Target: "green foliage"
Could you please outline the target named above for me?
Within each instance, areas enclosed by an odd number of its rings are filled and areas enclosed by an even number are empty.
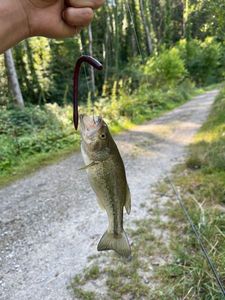
[[[28,164],[31,159],[39,158],[43,154],[43,159],[46,160],[45,154],[49,153],[49,158],[54,153],[67,149],[77,149],[79,142],[79,135],[75,133],[72,123],[72,106],[67,106],[61,107],[56,104],[47,104],[43,106],[34,106],[26,107],[24,110],[10,109],[3,108],[0,112],[0,163],[1,179],[8,174],[15,172],[12,170],[23,168],[24,164]],[[121,89],[120,95],[114,94],[114,98],[101,98],[95,102],[94,109],[95,114],[102,115],[110,127],[112,132],[117,132],[131,127],[133,123],[140,123],[145,120],[149,120],[163,112],[168,110],[178,105],[188,99],[193,88],[193,86],[186,80],[175,89],[167,89],[166,91],[154,89],[150,89],[147,84],[141,85],[134,94],[129,95]],[[80,107],[80,112],[87,113],[91,113],[91,104],[89,99],[88,107],[85,105]]]
[[[179,52],[185,63],[185,66],[188,72],[191,79],[199,85],[206,85],[221,81],[224,77],[225,64],[224,55],[224,48],[223,44],[217,42],[211,38],[207,38],[203,43],[198,40],[191,40],[189,41],[183,40],[178,43],[177,48]]]
[[[71,119],[71,107],[61,109],[56,105],[47,105],[41,108],[37,106],[26,108],[23,110],[7,110],[5,109],[0,111],[0,143],[1,147],[0,156],[0,170],[5,171],[9,170],[19,164],[23,163],[24,160],[36,154],[40,153],[55,152],[60,149],[65,148],[66,146],[75,144],[79,139],[78,135],[74,134]]]
[[[71,102],[73,93],[72,89],[73,83],[72,85],[73,72],[74,66],[77,59],[80,55],[78,40],[70,38],[62,41],[50,41],[49,45],[50,49],[51,57],[48,68],[51,76],[51,80],[48,89],[49,96],[48,97],[47,102],[56,103],[60,105],[65,105]],[[80,85],[80,89],[84,94],[87,99],[87,93],[85,92],[86,86],[86,82],[81,78],[84,78],[84,74],[81,72],[80,80],[83,85]],[[84,99],[81,96],[80,99]]]
[[[72,80],[75,61],[82,54],[90,54],[90,52],[104,64],[103,72],[96,72],[95,77],[96,92],[98,96],[110,97],[114,89],[114,84],[122,81],[122,87],[129,95],[140,87],[140,82],[149,81],[151,86],[160,87],[168,87],[175,86],[188,75],[190,80],[196,83],[205,85],[220,81],[224,78],[225,62],[224,29],[225,25],[224,0],[191,0],[187,1],[175,0],[145,0],[139,1],[129,0],[125,2],[118,0],[116,1],[109,1],[100,9],[95,12],[95,18],[91,25],[93,40],[90,44],[88,30],[82,30],[80,38],[70,38],[63,40],[51,40],[41,37],[34,37],[26,40],[17,45],[13,51],[16,67],[23,96],[25,100],[25,105],[32,104],[40,105],[47,103],[57,103],[62,106],[71,102],[72,96]],[[79,89],[79,100],[86,103],[91,88],[89,66],[81,69]],[[3,55],[0,60],[0,103],[5,105],[11,102],[8,91],[6,74],[3,65]],[[185,45],[177,47],[176,43],[185,38],[189,41]],[[145,68],[147,76],[143,75],[143,68],[139,67],[143,62],[147,64]],[[118,94],[119,86],[115,94]]]
[[[94,113],[102,115],[111,128],[113,132],[128,128],[134,123],[139,123],[152,118],[162,112],[172,108],[188,99],[193,86],[188,79],[183,80],[186,73],[182,59],[180,57],[177,49],[171,48],[150,59],[146,65],[145,70],[146,74],[143,75],[143,68],[140,64],[140,59],[134,60],[126,71],[124,79],[114,81],[109,96],[99,98],[94,104]],[[50,153],[54,153],[62,149],[74,146],[76,149],[79,139],[78,135],[74,134],[72,123],[72,108],[69,106],[60,107],[56,104],[46,104],[43,106],[33,106],[27,107],[23,110],[5,108],[0,111],[0,140],[1,144],[0,165],[2,176],[36,155]],[[33,87],[37,87],[32,92],[35,100],[35,96],[41,90],[45,90],[48,85],[50,86],[49,93],[45,94],[44,98],[47,99],[51,95],[65,104],[67,98],[71,93],[71,88],[65,87],[66,81],[61,80],[64,70],[57,65],[59,57],[62,61],[65,54],[70,61],[69,53],[63,53],[64,43],[60,42],[50,45],[46,44],[47,50],[52,47],[57,48],[57,56],[53,58],[44,53],[40,54],[40,49],[38,44],[34,43],[35,40],[30,40],[26,47],[34,48],[34,60],[32,60],[32,68],[36,70],[35,73],[38,77],[33,79]],[[44,66],[40,66],[42,56],[46,58],[45,64],[49,70],[55,67],[54,85],[48,77],[38,81],[39,74]],[[87,105],[80,107],[81,112],[87,113],[91,113],[92,109],[90,94],[87,97]],[[66,88],[62,95],[62,90],[54,92],[51,87],[57,85],[56,80]],[[40,45],[48,41],[40,39]],[[30,59],[28,54],[24,59]],[[72,68],[68,76],[71,76]],[[27,96],[31,96],[29,90]],[[71,40],[66,43],[73,43]]]
[[[223,89],[217,99],[207,120],[196,137],[194,142],[190,147],[190,151],[188,159],[186,163],[187,168],[176,171],[174,179],[179,187],[180,192],[187,208],[196,227],[200,232],[205,246],[218,271],[223,283],[225,276],[225,213],[224,207],[225,203],[225,167],[224,163],[225,159],[224,155],[225,151],[224,125],[225,105],[225,89]],[[178,224],[181,231],[177,235],[177,227],[173,227],[176,231],[172,232],[171,249],[173,252],[173,259],[170,264],[167,264],[159,269],[159,275],[161,279],[161,291],[165,292],[164,296],[167,296],[166,291],[170,291],[170,295],[171,299],[182,299],[187,296],[191,299],[212,299],[217,300],[222,299],[222,295],[213,275],[201,252],[199,245],[196,240],[185,217],[178,204],[171,204],[169,207],[169,214],[172,222]]]
[[[66,104],[68,100],[72,99],[72,84],[73,70],[75,62],[80,53],[77,39],[68,38],[62,41],[56,40],[58,41],[49,40],[42,37],[35,37],[24,41],[15,47],[14,52],[14,56],[18,73],[19,80],[22,92],[26,103],[39,104],[50,103],[55,102],[61,105]]]
[[[0,106],[2,105],[6,105],[8,103],[9,99],[9,94],[7,86],[7,77],[5,68],[4,63],[4,56],[2,55],[0,55]]]
[[[225,5],[224,0],[219,0],[215,1],[211,0],[190,0],[187,2],[189,6],[188,8],[187,23],[189,37],[198,39],[203,40],[208,36],[215,36],[216,40],[223,41],[225,36],[224,34],[225,20]]]
[[[184,79],[187,72],[186,72],[183,59],[182,61],[179,51],[175,48],[170,48],[172,49],[165,50],[158,55],[156,55],[149,59],[144,68],[144,72],[147,76],[149,82],[152,87],[156,88],[170,87],[175,87],[178,83]]]
[[[204,170],[204,172],[210,174],[216,172],[225,172],[225,125],[224,121],[225,105],[225,90],[224,87],[214,104],[213,109],[207,122],[203,126],[200,131],[196,139],[195,143],[192,147],[191,157],[195,157],[199,161],[201,162],[201,166]]]
[[[28,106],[22,111],[4,107],[0,114],[0,131],[1,153],[0,168],[2,176],[36,155],[50,153],[55,153],[60,149],[72,148],[73,142],[76,149],[79,140],[78,135],[74,134],[72,123],[72,108],[66,105],[68,99],[72,99],[72,86],[71,81],[75,56],[78,56],[78,43],[73,39],[55,42],[40,38],[27,41],[15,48],[16,60],[21,59],[21,63],[16,66],[20,69],[20,80],[22,88],[25,92],[26,102],[31,98],[33,103],[54,102],[59,103],[61,107],[56,104],[46,104],[42,106]],[[204,42],[194,41],[183,41],[169,49],[165,49],[149,58],[143,67],[140,57],[133,58],[119,73],[119,78],[114,77],[108,78],[104,85],[104,96],[98,98],[94,103],[94,113],[102,115],[110,126],[113,133],[123,129],[131,128],[132,123],[140,123],[156,116],[163,111],[169,110],[188,99],[194,86],[190,79],[203,83],[219,80],[222,76],[224,68],[225,56],[221,50],[223,46],[210,38]],[[87,74],[82,73],[80,84],[81,91],[85,90],[84,94],[80,93],[80,100],[86,99],[87,105],[81,105],[81,112],[92,113],[92,104],[89,91],[87,87],[85,78]],[[218,157],[218,165],[223,166],[223,157]],[[71,50],[75,47],[77,54]]]

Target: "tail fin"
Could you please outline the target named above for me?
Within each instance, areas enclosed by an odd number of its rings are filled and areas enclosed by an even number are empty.
[[[118,236],[112,233],[109,233],[106,231],[99,242],[97,249],[99,251],[109,250],[113,250],[117,252],[120,255],[125,257],[129,257],[131,255],[131,251],[130,247],[125,231],[124,231],[119,235]]]

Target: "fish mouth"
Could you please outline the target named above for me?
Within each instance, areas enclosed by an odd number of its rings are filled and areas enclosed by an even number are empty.
[[[90,116],[83,114],[81,114],[80,117],[80,126],[82,135],[88,136],[90,137],[94,135],[102,126],[103,124],[103,120],[101,116]]]
[[[101,127],[102,121],[102,117],[100,116],[90,116],[83,114],[81,114],[80,117],[80,121],[82,129],[90,129],[88,130],[95,129],[99,129]]]

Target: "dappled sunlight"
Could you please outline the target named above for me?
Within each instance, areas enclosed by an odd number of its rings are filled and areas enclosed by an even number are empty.
[[[225,129],[224,125],[220,125],[215,128],[215,130],[210,130],[207,132],[200,132],[196,138],[194,139],[194,143],[198,143],[203,141],[209,143],[215,142],[219,140],[224,138],[225,140]]]
[[[72,117],[73,113],[72,110],[72,106],[68,105],[63,107],[61,107],[56,103],[47,103],[49,104],[45,104],[45,106],[55,117],[58,121],[62,123],[64,127],[69,127],[71,130],[72,124]]]
[[[101,0],[80,1],[40,0],[27,0],[31,5],[21,17],[29,19],[32,33],[50,37],[34,36],[23,40],[16,45],[16,33],[29,32],[22,27],[0,26],[0,43],[5,53],[0,56],[0,183],[1,239],[0,278],[1,296],[5,299],[59,300],[72,298],[85,300],[110,299],[131,300],[188,299],[220,299],[215,282],[181,213],[171,189],[166,182],[170,178],[184,193],[184,202],[199,232],[204,234],[204,241],[224,280],[225,276],[224,234],[225,176],[225,91],[216,99],[225,77],[225,0],[175,0],[132,0],[122,1],[110,0],[97,10],[93,7],[103,4]],[[3,23],[13,24],[13,20],[19,20],[18,5],[11,5],[25,0],[0,1],[0,16],[3,12]],[[132,255],[127,259],[114,255],[109,251],[97,254],[97,250],[117,249],[118,253],[128,256],[127,242],[123,232],[123,224],[131,245]],[[93,8],[95,17],[79,34],[74,22],[80,22],[89,15]],[[86,126],[75,129],[81,113],[90,116],[90,122],[83,120]],[[103,118],[118,147],[122,160],[113,141],[96,116]],[[102,64],[102,72],[97,72],[85,62],[78,72],[81,61],[85,61],[94,66]],[[109,223],[108,231],[107,214],[99,210],[96,195],[100,203],[108,211]],[[6,21],[5,14],[7,5],[15,13]],[[87,140],[81,145],[81,133],[83,129]],[[103,238],[97,247],[100,236],[106,230]],[[77,35],[68,37],[74,29]],[[92,131],[94,127],[99,129],[98,133]],[[7,38],[13,42],[5,44]],[[173,233],[177,240],[174,244]]]
[[[196,131],[200,126],[194,122],[175,121],[171,120],[169,123],[167,120],[166,124],[156,123],[154,122],[136,127],[129,131],[130,140],[123,140],[121,134],[121,139],[119,136],[117,139],[121,145],[121,148],[124,153],[136,156],[141,155],[147,156],[151,156],[155,154],[159,149],[161,144],[165,145],[166,144],[170,145],[171,144],[180,146],[184,146],[190,143],[192,136],[191,132]]]
[[[212,142],[217,140],[217,139],[225,137],[225,125],[224,123],[225,117],[224,120],[217,122],[219,124],[214,124],[211,122],[201,130],[196,138],[196,141],[203,140],[207,142]],[[209,127],[210,125],[210,129]]]

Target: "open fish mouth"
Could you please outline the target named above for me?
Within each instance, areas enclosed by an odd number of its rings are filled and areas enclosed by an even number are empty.
[[[98,138],[98,132],[101,128],[103,126],[104,122],[101,116],[88,116],[83,114],[81,115],[80,116],[80,126],[82,139],[85,140],[86,143],[89,144],[97,140]]]
[[[80,117],[81,131],[85,131],[83,130],[90,131],[94,131],[96,132],[102,125],[102,117],[100,116],[88,116],[84,114],[81,114]]]

